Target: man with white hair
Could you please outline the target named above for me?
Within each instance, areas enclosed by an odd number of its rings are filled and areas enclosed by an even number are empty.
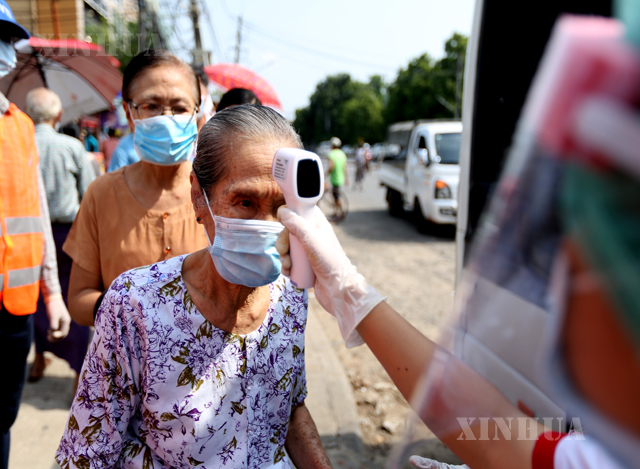
[[[45,88],[36,88],[27,95],[27,113],[35,123],[36,143],[40,159],[40,166],[50,214],[52,230],[56,248],[58,272],[63,298],[66,304],[72,261],[67,254],[62,251],[62,246],[75,219],[81,200],[90,184],[95,177],[90,161],[81,142],[75,138],[56,132],[55,127],[61,120],[62,112],[61,101],[53,91]],[[47,340],[48,323],[44,302],[39,299],[37,311],[34,316],[34,335],[36,347],[36,357],[28,378],[31,383],[41,378],[47,364],[45,360],[44,351],[49,351],[68,362],[77,375],[80,371],[90,338],[90,329],[72,322],[69,334],[63,341],[51,343]]]

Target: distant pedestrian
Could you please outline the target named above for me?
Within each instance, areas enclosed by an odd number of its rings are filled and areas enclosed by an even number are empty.
[[[10,429],[17,416],[24,384],[26,363],[32,340],[33,314],[36,310],[38,297],[42,293],[49,320],[49,338],[54,341],[65,337],[69,328],[70,318],[61,295],[47,202],[39,169],[37,148],[35,143],[33,122],[0,92],[0,208],[0,289],[0,356],[2,360],[2,384],[0,388],[0,469],[8,469],[10,442]],[[0,77],[7,75],[16,66],[16,51],[12,44],[17,39],[26,39],[30,37],[27,31],[15,21],[12,11],[4,0],[0,0]]]
[[[102,151],[104,155],[104,163],[105,169],[109,167],[113,153],[119,145],[120,141],[119,130],[112,128],[108,128],[108,138],[102,142]]]
[[[61,127],[60,132],[61,133],[72,137],[80,141],[80,132],[81,134],[80,128],[76,122],[71,122]]]
[[[201,66],[192,66],[193,70],[197,77],[199,82],[201,98],[197,115],[196,114],[198,133],[206,123],[215,113],[215,107],[208,88],[209,79]]]
[[[115,171],[125,166],[141,161],[134,147],[134,136],[132,131],[120,139],[120,142],[113,152],[109,164],[105,165],[107,169],[107,173]]]
[[[91,152],[99,152],[99,144],[98,140],[95,135],[95,128],[86,128],[86,134],[83,141],[85,146],[86,151]]]
[[[233,88],[225,93],[218,104],[217,113],[227,108],[245,104],[256,104],[261,105],[261,102],[257,96],[250,90],[241,88]]]
[[[356,152],[355,159],[356,167],[356,171],[354,189],[358,189],[363,190],[363,181],[367,163],[366,156],[366,152],[362,143],[360,147]]]
[[[348,186],[347,158],[345,153],[341,149],[342,143],[340,139],[336,137],[332,137],[330,141],[332,148],[328,155],[329,163],[329,167],[327,172],[330,177],[330,181],[332,186],[332,192],[335,204],[336,213],[333,215],[337,218],[342,219],[344,216],[344,212],[341,197],[341,190],[342,186]]]
[[[371,168],[371,163],[373,159],[373,154],[368,143],[365,142],[363,145],[365,161],[365,168],[368,172]]]
[[[45,88],[38,88],[29,92],[26,99],[27,112],[35,124],[37,150],[40,157],[40,165],[48,204],[52,230],[57,254],[58,274],[64,301],[68,306],[67,295],[72,263],[71,258],[61,250],[66,239],[79,208],[80,202],[88,187],[95,177],[91,162],[81,142],[71,137],[57,133],[54,129],[55,124],[60,121],[62,114],[60,98],[52,91]],[[56,343],[49,343],[47,339],[48,322],[43,298],[38,301],[38,308],[34,316],[34,336],[36,348],[36,357],[28,378],[30,382],[38,381],[42,376],[47,363],[43,352],[48,351],[67,361],[76,374],[76,383],[87,349],[90,337],[90,329],[72,322],[68,337]]]

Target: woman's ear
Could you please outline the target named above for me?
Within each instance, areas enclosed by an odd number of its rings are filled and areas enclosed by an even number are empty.
[[[203,215],[206,210],[206,203],[198,180],[196,176],[194,171],[191,171],[190,176],[191,190],[190,194],[193,208],[197,219],[199,223],[202,223]]]

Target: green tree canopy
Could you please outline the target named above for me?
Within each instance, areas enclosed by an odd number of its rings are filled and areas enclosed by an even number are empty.
[[[296,111],[294,126],[300,134],[304,143],[317,143],[337,135],[345,143],[355,144],[360,139],[371,141],[379,141],[384,138],[383,101],[386,91],[386,87],[381,77],[377,76],[372,77],[370,83],[364,83],[352,80],[349,74],[339,74],[328,77],[317,85],[315,90],[311,97],[309,106]]]
[[[114,27],[108,24],[104,18],[100,17],[94,21],[86,23],[85,34],[91,38],[93,42],[98,44],[105,48],[105,52],[115,57],[120,63],[120,69],[123,73],[126,67],[131,60],[140,50],[140,46],[138,38],[138,22],[128,22],[123,25],[122,31],[119,35]]]
[[[455,32],[444,44],[445,56],[437,60],[426,53],[414,59],[404,68],[400,70],[394,82],[388,86],[380,75],[371,75],[368,84],[353,80],[347,73],[330,76],[318,84],[310,99],[309,106],[297,110],[294,125],[305,143],[318,143],[334,136],[340,137],[344,143],[356,144],[360,139],[370,142],[384,141],[386,125],[397,121],[434,118],[450,118],[460,115],[462,96],[462,84],[467,37]]]
[[[449,118],[460,112],[461,102],[462,79],[467,42],[467,37],[455,32],[445,43],[445,56],[439,60],[435,60],[427,54],[412,60],[406,68],[400,70],[394,83],[389,86],[388,93],[388,103],[384,114],[386,123],[423,118]]]

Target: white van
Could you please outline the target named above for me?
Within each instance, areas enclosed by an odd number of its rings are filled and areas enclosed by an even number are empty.
[[[460,173],[459,153],[462,129],[462,123],[458,121],[419,120],[393,124],[389,126],[387,140],[388,150],[382,161],[380,173],[380,184],[387,188],[387,202],[391,216],[400,216],[406,211],[413,212],[419,230],[423,231],[429,222],[440,224],[455,224],[458,205],[457,196]]]

